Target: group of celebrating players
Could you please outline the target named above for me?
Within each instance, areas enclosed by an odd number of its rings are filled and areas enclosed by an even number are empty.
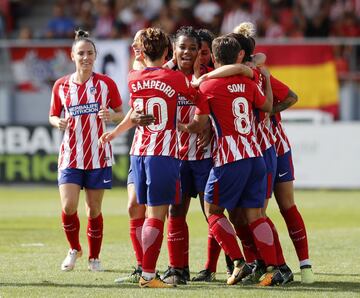
[[[135,55],[134,69],[129,72],[130,111],[123,117],[120,97],[115,84],[110,78],[91,72],[96,55],[95,45],[82,30],[72,46],[72,57],[76,66],[76,72],[58,80],[53,89],[50,113],[50,123],[65,132],[59,158],[59,186],[62,205],[62,219],[64,230],[71,247],[60,268],[65,271],[73,270],[77,258],[83,254],[79,241],[80,226],[77,211],[80,189],[85,188],[88,219],[89,270],[102,271],[99,259],[103,227],[101,205],[104,189],[111,188],[111,150],[110,141],[123,132],[136,126],[130,157],[131,164],[128,177],[128,208],[130,220],[130,235],[137,262],[137,268],[129,277],[116,279],[116,283],[135,282],[141,287],[166,288],[190,282],[189,259],[189,233],[186,217],[191,199],[198,196],[208,227],[208,253],[205,267],[191,281],[214,282],[220,250],[224,250],[227,266],[227,284],[257,284],[261,286],[282,285],[293,281],[293,273],[286,263],[275,226],[265,211],[273,192],[286,224],[300,263],[302,283],[314,283],[314,278],[309,257],[305,225],[294,201],[293,181],[294,177],[290,145],[281,123],[280,112],[297,102],[297,95],[284,84],[272,76],[264,65],[267,58],[262,54],[254,54],[255,44],[252,24],[242,23],[232,33],[215,38],[206,29],[195,30],[191,27],[181,27],[172,39],[159,28],[141,29],[134,38],[133,47]],[[164,224],[166,217],[169,266],[162,276],[157,275],[156,265],[163,239]],[[121,121],[113,130],[106,133],[106,121]],[[89,109],[90,103],[97,103],[95,111]],[[242,252],[238,244],[237,236],[242,244]],[[223,214],[226,208],[229,219]]]

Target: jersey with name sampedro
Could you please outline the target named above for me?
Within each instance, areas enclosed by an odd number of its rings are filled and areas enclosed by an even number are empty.
[[[177,106],[178,98],[185,97],[190,100],[194,100],[196,90],[190,86],[188,79],[181,72],[160,68],[147,68],[143,70],[131,70],[128,77],[128,85],[130,92],[130,100],[129,105],[135,110],[143,111],[146,114],[152,114],[156,119],[154,123],[145,127],[137,126],[130,152],[131,155],[148,156],[156,155],[169,156],[178,158],[178,154],[177,123]]]
[[[73,168],[88,170],[112,166],[113,160],[112,150],[110,144],[100,147],[98,144],[98,138],[106,131],[106,125],[104,121],[98,117],[98,113],[102,107],[114,109],[120,107],[122,103],[118,89],[114,81],[105,75],[93,73],[89,79],[81,85],[74,82],[74,74],[65,76],[56,81],[53,88],[49,115],[61,117],[64,110],[64,117],[68,119],[68,125],[64,133],[63,140],[60,148],[58,164],[58,169]]]
[[[258,108],[262,106],[266,99],[263,93],[253,81],[247,78],[239,76],[233,76],[227,78],[211,79],[206,81],[200,85],[200,90],[199,94],[200,100],[199,107],[196,112],[198,114],[209,114],[215,129],[217,145],[217,153],[214,162],[217,167],[232,162],[243,159],[262,156],[260,147],[253,132],[253,108]]]
[[[262,151],[263,152],[265,151],[275,144],[276,139],[274,134],[272,132],[270,121],[269,113],[264,112],[259,109],[254,109],[254,113],[255,117],[254,126],[256,137]],[[254,81],[259,87],[265,93],[266,80],[265,76],[261,74],[260,70],[257,68],[253,69],[254,75]]]
[[[209,144],[205,147],[200,147],[197,142],[198,134],[185,132],[178,132],[179,140],[179,158],[182,160],[200,160],[212,157],[212,148],[213,142],[209,142]],[[178,116],[179,122],[186,124],[190,123],[194,117],[196,109],[195,103],[183,95],[179,95],[178,106]],[[187,76],[188,80],[192,81],[192,74]]]
[[[276,152],[278,156],[283,155],[291,149],[290,144],[283,126],[282,125],[280,112],[271,117],[271,126],[272,132],[275,136],[276,139],[275,144]],[[271,77],[271,86],[273,93],[273,101],[274,105],[285,100],[289,93],[289,87],[283,83],[272,76]]]

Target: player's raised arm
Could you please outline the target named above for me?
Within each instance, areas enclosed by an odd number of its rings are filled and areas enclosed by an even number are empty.
[[[198,87],[204,80],[208,79],[224,77],[227,77],[235,75],[242,75],[251,78],[253,78],[253,72],[251,68],[243,64],[235,63],[236,64],[225,65],[221,66],[210,72],[202,75],[201,77],[197,79],[192,81],[191,84],[194,87]]]
[[[277,102],[279,103],[274,104],[272,109],[271,113],[274,114],[281,112],[289,108],[295,104],[298,100],[298,98],[297,94],[290,89],[289,90],[288,94],[284,100]]]

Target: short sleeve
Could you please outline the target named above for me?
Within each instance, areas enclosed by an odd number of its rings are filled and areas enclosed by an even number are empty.
[[[209,100],[209,96],[200,91],[199,91],[197,95],[196,109],[195,114],[200,115],[206,115],[210,114]]]
[[[277,79],[272,76],[270,76],[270,80],[271,86],[273,92],[274,102],[284,101],[288,96],[289,92],[289,87]]]
[[[61,113],[62,113],[63,107],[59,94],[60,85],[61,85],[59,81],[56,81],[54,85],[52,90],[50,107],[49,116],[56,116],[60,117]]]
[[[110,78],[109,77],[107,83],[109,92],[108,96],[109,100],[109,107],[112,109],[114,109],[122,105],[122,100],[117,86],[115,82]]]

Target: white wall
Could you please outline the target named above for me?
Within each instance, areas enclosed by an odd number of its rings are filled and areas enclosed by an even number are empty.
[[[284,125],[292,147],[295,172],[295,186],[299,188],[360,188],[360,122],[353,122],[351,123],[317,124],[301,124],[285,123]]]

